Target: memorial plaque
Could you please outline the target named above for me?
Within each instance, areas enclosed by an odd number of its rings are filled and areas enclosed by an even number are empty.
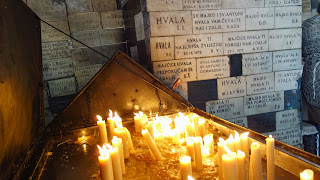
[[[182,1],[183,0],[146,0],[147,6],[147,11],[168,11],[183,10]]]
[[[27,3],[28,6],[43,20],[48,22],[51,21],[63,21],[68,20],[66,9],[66,6],[64,2],[64,1],[43,0],[40,1],[36,0],[35,0],[28,0]]]
[[[246,30],[252,30],[269,29],[273,29],[274,27],[274,8],[249,8],[247,9],[246,10],[246,20],[245,18],[246,24]]]
[[[188,86],[187,82],[182,82],[184,83],[180,83],[176,89],[173,90],[176,92],[185,99],[188,100]],[[173,84],[172,84],[167,87],[172,88]]]
[[[100,30],[100,35],[101,45],[110,44],[114,44],[124,42],[124,30],[125,29],[120,28],[116,29],[104,29]]]
[[[152,61],[165,60],[170,60],[174,59],[174,37],[151,37],[150,40],[151,55],[151,59]]]
[[[241,126],[248,128],[248,124],[247,117],[239,117],[241,118],[230,119],[226,120],[228,121],[238,125]]]
[[[284,110],[284,102],[283,104],[284,98],[284,92],[272,92],[274,93],[261,94],[248,96],[244,97],[244,112],[245,116],[249,116],[252,115],[265,113],[269,112],[280,111]]]
[[[301,27],[302,21],[301,23],[302,17],[302,10],[301,6],[291,6],[289,7],[275,7],[275,28],[286,28],[297,27]]]
[[[79,41],[86,45],[91,47],[94,46],[99,46],[100,44],[100,38],[99,31],[95,30],[93,31],[85,31],[74,33],[72,33],[73,38],[74,38]],[[74,40],[71,41],[73,42],[72,44],[74,48],[85,47],[85,46],[78,42]]]
[[[181,35],[192,34],[192,20],[191,11],[173,11],[169,12],[151,12],[149,13],[150,19],[150,30],[151,36],[160,36],[177,35]]]
[[[71,58],[60,58],[62,59],[43,60],[43,78],[45,81],[53,79],[57,79],[67,77],[73,76],[74,74],[74,70]]]
[[[192,0],[183,0],[183,9],[186,10],[196,10],[213,9],[221,9],[222,7],[222,0],[196,0],[198,1]]]
[[[302,144],[301,132],[300,128],[295,128],[293,129],[283,130],[279,131],[264,133],[263,134],[267,136],[270,135],[271,135],[277,140],[287,144],[293,146],[297,145]]]
[[[247,95],[259,94],[264,93],[273,92],[275,88],[273,87],[275,86],[274,79],[274,72],[270,72],[272,73],[258,74],[254,75],[246,76],[247,88]]]
[[[85,12],[92,12],[93,10],[91,0],[65,0],[66,2],[68,14],[80,13]]]
[[[76,67],[75,70],[75,75],[78,87],[82,87],[86,85],[95,75],[102,67],[102,64],[97,64],[93,65],[79,67]]]
[[[198,80],[214,79],[226,77],[230,77],[230,60],[228,56],[221,56],[219,57],[215,57],[203,58],[197,59],[197,74]]]
[[[264,1],[266,0],[236,0],[238,1],[230,0],[223,0],[223,9],[234,8],[249,8],[260,7],[264,7]]]
[[[298,111],[297,109],[293,109],[291,110],[276,112],[276,128],[277,132],[279,130],[289,129],[298,128],[300,127],[300,120],[298,116]]]
[[[318,132],[318,131],[315,126],[306,122],[302,122],[302,136],[307,135],[317,134]]]
[[[270,51],[277,50],[294,49],[301,48],[301,44],[302,29],[300,28],[297,28],[293,29],[283,29],[273,30],[269,30],[269,49]]]
[[[243,97],[237,97],[239,98],[227,99],[222,100],[208,101],[206,104],[206,112],[208,113],[216,116],[223,119],[231,119],[236,118],[243,117],[244,112],[243,111]]]
[[[192,11],[193,23],[193,34],[212,33],[220,32],[241,31],[245,30],[245,9],[226,9],[224,10],[208,10],[196,11]]]
[[[243,75],[259,74],[260,73],[272,72],[272,52],[265,52],[263,53],[245,54],[242,55],[242,71]]]
[[[266,7],[281,6],[293,6],[302,5],[302,0],[265,0],[265,5]]]
[[[124,22],[123,15],[121,10],[117,10],[119,11],[111,11],[101,12],[101,16],[102,26],[104,28],[124,28]]]
[[[311,11],[311,0],[302,0],[302,13],[312,12]]]
[[[89,65],[96,64],[101,64],[107,61],[105,58],[92,50],[88,48],[81,48],[77,49],[73,49],[71,52],[71,56],[73,61],[73,65],[76,67]]]
[[[93,7],[94,11],[108,11],[117,10],[117,1],[115,0],[92,0]]]
[[[49,108],[48,95],[47,90],[44,89],[43,91],[44,99],[44,106],[45,110],[47,108]]]
[[[245,53],[256,52],[267,51],[268,49],[268,31],[249,31],[245,32],[240,32],[224,33],[223,36],[223,42],[224,54],[236,54]]]
[[[51,98],[56,97],[64,96],[74,94],[76,93],[76,88],[75,79],[74,77],[70,77],[70,78],[61,79],[49,81],[48,82]]]
[[[200,57],[204,57],[222,55],[223,53],[222,33],[218,33],[216,34],[202,34],[198,35],[176,36],[175,39],[175,58],[178,59],[185,58]]]
[[[70,49],[69,42],[67,41],[60,41],[56,42],[50,42],[42,43],[42,56],[43,60],[47,59],[51,59],[60,58],[70,57]]]
[[[144,28],[143,17],[142,12],[139,13],[134,16],[135,25],[136,37],[137,41],[144,40],[145,38]]]
[[[88,13],[83,13],[71,14],[67,17],[69,17],[69,21],[70,29],[72,33],[83,31],[92,30],[96,30],[101,29],[101,25],[100,16],[99,12],[90,12]]]
[[[184,82],[192,81],[196,80],[196,60],[194,59],[186,59],[182,60],[162,61],[157,62],[153,62],[153,69],[155,76],[159,78],[160,80],[166,84],[173,84],[179,77]]]
[[[41,41],[44,42],[49,42],[58,41],[69,40],[70,38],[64,34],[57,30],[46,24],[41,22]],[[50,26],[51,25],[62,31],[67,34],[70,35],[68,21],[59,21],[55,22],[50,22]]]
[[[289,71],[285,71],[275,72],[275,91],[282,91],[294,89],[298,89],[298,80],[301,76],[302,70],[293,70]]]
[[[302,68],[302,64],[301,62],[302,56],[301,49],[296,49],[296,50],[278,51],[274,51],[273,54],[273,71],[291,70],[294,69],[300,69]]]
[[[246,94],[246,78],[243,76],[238,76],[240,77],[235,77],[219,79],[217,80],[218,90],[218,99],[224,99],[236,97],[245,96]]]
[[[120,50],[121,51],[124,53],[127,53],[127,45],[124,41],[124,43],[113,44],[109,45],[105,45],[98,47],[97,46],[97,51],[104,55],[105,56],[102,60],[104,62],[100,63],[98,64],[100,64],[104,63],[108,61],[108,59],[112,58],[112,57],[116,52]],[[107,57],[109,58],[104,58]],[[94,63],[97,64],[99,63]]]

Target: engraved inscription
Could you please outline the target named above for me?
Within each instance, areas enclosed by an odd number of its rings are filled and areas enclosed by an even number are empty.
[[[235,77],[219,79],[217,80],[218,92],[218,99],[224,99],[242,96],[245,96],[246,94],[246,80],[244,76],[239,76],[241,77]]]
[[[43,60],[43,77],[45,81],[47,80],[63,78],[64,77],[68,77],[74,75],[74,71],[71,58],[63,58],[61,59],[55,59],[47,60]]]
[[[274,28],[274,8],[248,8],[250,9],[246,9],[246,30],[253,30],[266,29],[270,29]]]
[[[230,64],[229,66],[230,61],[228,56],[223,56],[219,57],[215,57],[203,58],[197,59],[197,74],[198,80],[215,79],[219,78],[228,77],[230,76]]]
[[[269,49],[270,51],[277,50],[292,49],[301,48],[301,42],[302,30],[301,28],[298,28],[294,29],[285,29],[273,30],[269,30]]]
[[[290,145],[293,146],[297,145],[302,144],[301,133],[301,132],[300,128],[296,128],[292,129],[278,131],[265,133],[262,133],[267,136],[267,135],[271,135],[275,137],[275,139],[282,142]]]
[[[206,112],[210,114],[214,115],[220,118],[227,119],[231,119],[241,117],[243,117],[244,112],[243,111],[243,97],[237,97],[239,98],[227,99],[222,100],[208,101],[206,104]]]
[[[298,50],[277,51],[273,52],[273,71],[291,70],[294,69],[300,69],[302,68],[301,61],[302,57],[301,53],[301,49],[296,49]]]
[[[221,1],[223,0],[183,0],[183,9],[186,10],[195,10],[212,9],[220,9],[222,8],[222,4]]]
[[[77,32],[89,30],[94,30],[101,29],[100,14],[99,12],[90,12],[88,13],[83,13],[71,14],[68,16],[69,18],[70,29],[72,33]]]
[[[57,30],[48,25],[44,23],[41,23],[41,38],[42,42],[49,42],[58,41],[69,40],[70,38]],[[50,24],[60,30],[69,35],[70,35],[68,23],[67,21],[59,21],[55,22],[50,22]]]
[[[298,5],[302,5],[302,0],[265,0],[265,5],[266,7],[275,6],[289,6]]]
[[[45,59],[50,59],[61,58],[70,57],[70,51],[69,42],[67,41],[60,41],[56,42],[52,42],[42,43],[42,57],[45,61]]]
[[[72,36],[79,41],[88,46],[96,46],[100,45],[100,39],[99,32],[97,31],[81,31],[83,32],[72,33]],[[71,41],[73,42],[72,44],[74,48],[85,47],[82,44],[74,40]]]
[[[235,0],[237,1],[233,0],[223,0],[223,7],[224,9],[229,8],[247,8],[260,7],[264,7],[264,1],[266,0]]]
[[[170,60],[174,59],[174,37],[152,37],[154,38],[150,38],[151,55],[151,59],[152,61],[165,60]]]
[[[100,37],[101,45],[110,44],[114,44],[122,42],[124,42],[124,29],[120,28],[116,28],[118,29],[103,29],[99,31],[100,33]]]
[[[312,12],[311,11],[311,0],[302,0],[302,13]]]
[[[101,17],[102,27],[105,28],[124,28],[124,24],[123,15],[121,10],[117,10],[119,11],[111,11],[101,12]]]
[[[275,72],[275,90],[277,91],[281,91],[294,89],[298,89],[298,80],[301,76],[301,74],[302,70],[293,70],[289,71],[285,71]]]
[[[300,120],[298,116],[298,111],[297,109],[293,109],[293,110],[282,111],[280,112],[276,112],[276,128],[277,132],[279,130],[290,129],[300,127]]]
[[[275,7],[275,28],[284,28],[297,27],[301,27],[302,11],[301,6],[292,6],[288,7]]]
[[[170,11],[181,10],[183,9],[182,4],[182,0],[146,0],[147,4],[147,11]]]
[[[243,75],[248,75],[261,73],[270,72],[272,71],[272,52],[266,52],[264,53],[245,54],[243,54],[242,65],[242,71]]]
[[[69,95],[74,94],[76,93],[75,78],[73,77],[69,77],[71,78],[60,79],[56,80],[48,81],[49,88],[51,96],[52,97],[56,97]]]
[[[78,87],[82,87],[86,85],[98,71],[102,68],[102,64],[97,64],[93,65],[79,67],[76,67],[75,70],[75,75]]]
[[[270,72],[272,73],[261,74],[246,76],[247,88],[247,93],[248,95],[265,93],[274,91],[274,72]]]
[[[228,121],[233,123],[239,125],[239,126],[248,127],[247,117],[240,117],[242,118],[228,119]]]

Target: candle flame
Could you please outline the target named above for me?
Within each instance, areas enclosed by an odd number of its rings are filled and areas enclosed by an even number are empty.
[[[304,179],[309,179],[313,176],[314,172],[313,171],[309,169],[305,169],[301,174],[300,172],[300,177]]]
[[[103,156],[108,157],[109,155],[109,150],[106,145],[107,144],[103,144],[103,145],[101,148],[98,144],[97,146],[99,150],[100,156]]]
[[[224,147],[225,151],[226,149],[227,154],[231,154],[232,152],[225,144]]]
[[[203,119],[199,119],[198,121],[199,125],[201,125],[205,123],[205,120]]]
[[[112,141],[117,141],[119,139],[121,139],[116,136],[113,136]]]
[[[235,132],[235,137],[234,135],[235,139],[240,137],[239,133],[236,131]]]
[[[246,133],[242,133],[241,136],[243,138],[244,138],[248,137],[249,133],[250,132],[244,132]]]
[[[183,156],[180,158],[180,162],[185,163],[191,162],[191,157],[189,156]]]
[[[97,121],[102,121],[102,117],[100,115],[96,115],[96,118],[99,120]]]
[[[243,151],[239,150],[238,149],[237,154],[238,157],[245,156],[245,153]]]
[[[113,118],[113,115],[112,110],[109,109],[109,118]]]
[[[225,144],[227,142],[222,138],[220,136],[219,141],[219,142]]]
[[[272,137],[272,135],[269,135],[270,140]]]
[[[229,143],[233,143],[235,140],[232,134],[230,134],[229,138],[226,140],[228,144]]]
[[[213,138],[213,135],[212,134],[208,134],[204,136],[203,140],[205,145],[209,144],[211,142],[211,138]]]
[[[203,148],[202,146],[202,155],[206,157],[210,155],[210,152],[208,147],[204,146]]]
[[[189,174],[188,179],[189,180],[194,180],[196,179],[192,178]]]

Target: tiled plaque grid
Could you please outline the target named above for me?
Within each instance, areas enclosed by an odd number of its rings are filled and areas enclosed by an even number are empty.
[[[183,82],[178,91],[183,97],[187,99],[196,107],[207,111],[207,112],[235,123],[248,127],[261,133],[274,134],[276,138],[292,145],[302,144],[300,127],[299,104],[300,99],[298,81],[301,75],[301,45],[302,1],[268,0],[214,0],[210,1],[194,0],[146,0],[149,21],[151,58],[154,74],[166,84],[171,85],[180,77]],[[211,87],[210,92],[201,89]]]
[[[116,0],[65,0],[61,1],[47,0],[40,1],[34,0],[27,0],[26,3],[39,17],[53,26],[107,56],[110,57],[118,50],[126,51],[126,44],[124,38],[124,24],[122,11],[117,9],[117,4]],[[43,72],[45,84],[45,113],[46,123],[50,122],[56,114],[60,112],[86,84],[101,68],[108,60],[93,52],[93,51],[44,23],[41,23],[41,27],[43,62]]]

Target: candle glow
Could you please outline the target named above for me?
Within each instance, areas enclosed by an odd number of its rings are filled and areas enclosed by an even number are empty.
[[[305,169],[304,171],[300,173],[300,180],[313,180],[314,178],[314,172],[313,171],[309,169]]]

